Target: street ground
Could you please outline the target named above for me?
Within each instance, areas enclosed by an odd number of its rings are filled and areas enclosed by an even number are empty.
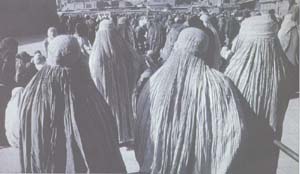
[[[299,154],[299,126],[300,100],[299,96],[298,96],[290,100],[288,108],[286,114],[284,123],[283,132],[282,143],[289,147],[294,151]],[[20,171],[19,154],[18,149],[12,148],[0,148],[0,173],[19,173]],[[36,37],[22,38],[18,38],[20,45],[19,52],[25,51],[32,55],[36,50],[40,50],[44,55],[44,50],[42,42],[43,40],[43,36],[34,36]],[[282,152],[281,151],[280,155],[278,167],[277,174],[299,174],[299,164]],[[120,148],[128,173],[138,172],[139,168],[138,164],[136,161],[134,153],[132,150],[128,150],[125,148]]]

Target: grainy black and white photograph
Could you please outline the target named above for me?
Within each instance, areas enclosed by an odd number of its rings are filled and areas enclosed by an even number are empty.
[[[299,174],[299,125],[300,109],[299,86],[299,36],[300,32],[299,19],[299,0],[0,0],[0,173],[83,173],[116,174]]]

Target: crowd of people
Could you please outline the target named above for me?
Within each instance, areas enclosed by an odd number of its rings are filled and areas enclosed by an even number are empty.
[[[279,151],[273,144],[274,139],[281,140],[283,123],[289,100],[299,89],[299,9],[296,5],[282,18],[278,18],[273,11],[263,12],[246,10],[242,11],[225,11],[215,15],[203,8],[199,14],[179,13],[171,14],[159,13],[152,16],[144,16],[140,14],[130,14],[87,16],[61,16],[59,25],[48,29],[43,51],[37,50],[32,56],[25,52],[18,53],[18,42],[12,38],[5,38],[0,43],[0,130],[0,146],[12,146],[20,149],[20,155],[22,172],[45,173],[127,173],[119,148],[123,146],[134,150],[141,173],[184,174],[222,174],[229,173],[234,174],[249,173],[276,174]]]

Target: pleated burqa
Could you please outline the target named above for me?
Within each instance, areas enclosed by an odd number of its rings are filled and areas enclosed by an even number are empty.
[[[132,128],[133,120],[132,101],[131,96],[137,80],[139,76],[139,68],[141,60],[139,57],[121,36],[111,22],[107,20],[103,20],[100,24],[99,30],[98,30],[92,52],[90,56],[89,65],[92,78],[97,88],[110,106],[117,122],[119,136],[119,140],[121,143],[129,141],[133,138],[133,132]]]
[[[288,102],[289,96],[288,81],[288,62],[281,47],[278,39],[276,35],[278,25],[267,15],[258,16],[245,19],[242,24],[240,32],[236,39],[236,43],[233,49],[234,53],[228,66],[224,74],[231,78],[258,117],[267,120],[275,133],[277,138],[280,139],[281,135],[284,117]]]
[[[246,149],[251,149],[257,158],[257,153],[250,147],[245,147],[250,144],[250,126],[245,121],[250,118],[251,113],[247,111],[236,88],[230,80],[217,71],[210,68],[205,64],[206,55],[209,40],[207,35],[201,30],[194,28],[187,28],[181,32],[172,52],[165,64],[151,77],[143,89],[138,101],[136,126],[135,133],[135,154],[140,167],[141,172],[148,172],[154,174],[219,174],[248,173],[246,167],[252,169],[250,173],[258,171],[259,167],[253,165],[253,157],[247,156]]]
[[[42,68],[25,88],[20,107],[21,124],[20,145],[21,160],[22,172],[32,173],[125,173],[126,171],[119,149],[115,122],[109,107],[106,103],[104,99],[97,90],[80,55],[80,49],[75,37],[67,36],[57,36],[49,46],[49,56],[47,60],[48,65]]]

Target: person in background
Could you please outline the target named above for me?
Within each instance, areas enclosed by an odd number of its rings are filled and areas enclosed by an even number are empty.
[[[120,35],[111,20],[103,20],[100,24],[89,60],[89,67],[92,78],[98,90],[103,96],[111,108],[114,116],[116,118],[117,128],[119,136],[119,140],[120,144],[126,145],[130,146],[133,136],[133,131],[132,127],[133,123],[132,98],[133,91],[141,71],[142,59],[124,39]]]
[[[225,30],[226,22],[225,18],[224,13],[221,13],[218,17],[218,28],[219,36],[221,44],[221,46],[224,46],[225,42]]]
[[[221,42],[219,38],[219,34],[218,33],[217,28],[214,27],[211,21],[211,16],[207,15],[208,14],[204,14],[200,16],[200,21],[201,19],[203,23],[206,28],[206,30],[209,30],[212,35],[211,34],[207,35],[209,36],[209,47],[211,50],[207,52],[211,52],[211,57],[210,55],[211,60],[210,66],[211,67],[219,71],[222,64],[222,62],[220,53],[221,49]]]
[[[16,62],[16,56],[18,49],[18,43],[15,39],[11,38],[4,38],[0,43],[0,96],[0,128],[0,146],[7,146],[8,144],[7,137],[6,139],[5,132],[5,112],[8,102],[10,99],[12,90],[15,86],[15,82]]]
[[[38,71],[42,69],[42,66],[43,68],[46,64],[46,57],[42,55],[40,51],[36,51],[32,59],[33,64],[34,62],[35,67]]]
[[[278,33],[278,37],[281,45],[289,61],[292,65],[293,72],[292,74],[293,92],[298,92],[299,90],[299,34],[298,30],[299,30],[298,26],[299,16],[299,7],[297,8],[293,8],[293,10],[285,16],[282,24],[280,29]]]
[[[148,31],[147,36],[147,42],[149,46],[148,50],[152,50],[154,58],[158,59],[160,55],[160,51],[164,46],[166,39],[166,31],[160,20],[160,16],[155,16],[155,19],[149,23]]]
[[[96,28],[97,24],[96,19],[94,17],[90,17],[86,19],[86,23],[85,21],[88,31],[87,36],[89,40],[90,43],[93,44],[95,39],[96,32]]]
[[[87,64],[88,66],[88,60],[90,52],[92,48],[91,44],[89,40],[85,35],[85,28],[84,24],[80,23],[77,23],[75,29],[75,34],[73,35],[77,40],[80,46],[81,50],[81,52],[84,56],[85,61]]]
[[[138,25],[135,30],[136,31],[135,34],[136,32],[137,42],[137,49],[140,54],[144,54],[146,50],[146,46],[145,41],[146,43],[146,37],[145,37],[147,30],[146,24],[141,24],[143,25]]]
[[[179,17],[179,16],[174,19],[175,23],[173,24],[172,25],[169,30],[170,30],[167,35],[166,37],[166,41],[163,48],[160,51],[160,58],[162,59],[161,61],[165,62],[169,56],[178,37],[180,33],[183,29],[187,27],[183,24],[185,20],[184,19],[183,17]]]
[[[118,31],[121,35],[123,39],[127,42],[134,48],[136,48],[136,41],[134,36],[134,32],[130,25],[129,24],[128,19],[125,17],[120,17],[118,20],[117,31],[118,29]]]
[[[54,27],[50,27],[47,32],[47,37],[44,41],[44,45],[46,56],[48,56],[48,46],[51,41],[52,40],[56,37],[58,33],[57,34],[57,29]]]
[[[67,20],[68,20],[67,16],[63,15],[62,14],[59,18],[58,33],[61,34],[67,34],[68,32]]]
[[[37,70],[34,65],[31,61],[31,57],[32,58],[27,52],[22,52],[18,54],[17,53],[16,60],[16,75],[15,79],[16,81],[16,85],[20,87],[25,87],[35,74],[36,74]]]
[[[237,21],[235,17],[236,17],[237,12],[235,12],[231,13],[226,19],[225,34],[226,37],[225,40],[225,45],[229,48],[231,48],[232,44],[232,43],[234,39],[238,34],[239,33],[240,25],[238,21]]]

